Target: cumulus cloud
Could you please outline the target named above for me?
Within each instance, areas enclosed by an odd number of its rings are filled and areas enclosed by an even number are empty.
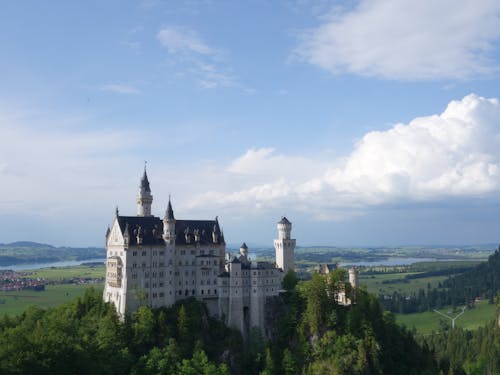
[[[275,154],[272,148],[251,149],[230,164],[226,170],[234,174],[251,176],[251,180],[260,182],[232,191],[212,191],[204,194],[190,202],[194,206],[209,199],[218,204],[220,208],[237,209],[244,207],[258,209],[292,207],[297,210],[313,213],[318,219],[327,220],[349,217],[360,214],[367,207],[390,203],[431,201],[453,197],[464,197],[481,196],[500,189],[500,106],[497,99],[488,99],[472,94],[460,100],[450,102],[445,110],[440,114],[416,118],[407,124],[398,123],[388,130],[369,132],[356,143],[351,153],[342,159],[328,161]],[[235,180],[226,186],[235,186]]]
[[[458,2],[451,0],[433,1],[361,0],[351,9],[334,8],[330,14],[322,19],[322,25],[303,34],[301,43],[295,52],[301,58],[312,64],[334,73],[348,72],[355,74],[393,79],[415,80],[426,79],[462,79],[498,71],[498,61],[493,60],[493,52],[498,49],[498,43],[500,36],[500,2],[493,0],[476,1],[470,0]]]

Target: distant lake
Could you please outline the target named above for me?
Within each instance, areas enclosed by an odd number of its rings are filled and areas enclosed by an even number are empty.
[[[12,270],[16,271],[25,270],[32,270],[45,268],[58,267],[63,267],[76,266],[80,265],[84,263],[96,263],[98,262],[104,264],[106,258],[94,258],[92,259],[80,260],[68,261],[64,261],[45,263],[27,263],[5,266],[0,266],[0,270]]]
[[[340,262],[339,266],[343,267],[350,266],[390,266],[409,265],[420,262],[425,262],[448,261],[456,261],[459,259],[451,259],[431,258],[427,258],[395,257],[389,257],[391,258],[369,261],[352,261]]]

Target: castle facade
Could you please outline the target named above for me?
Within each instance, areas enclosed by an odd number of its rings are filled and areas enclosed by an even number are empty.
[[[224,320],[226,324],[237,328],[245,334],[252,326],[264,330],[267,300],[279,294],[283,277],[287,271],[294,268],[294,252],[296,241],[291,238],[292,223],[284,217],[277,223],[278,239],[274,240],[276,263],[250,261],[247,246],[243,242],[238,256],[227,258],[225,239],[217,218],[213,220],[181,220],[175,218],[170,199],[163,219],[153,216],[151,209],[153,199],[147,174],[144,170],[137,199],[137,214],[133,216],[121,216],[117,208],[113,223],[106,232],[106,280],[103,295],[104,301],[113,303],[120,318],[144,305],[153,307],[170,306],[180,300],[193,297],[205,303],[210,314]]]

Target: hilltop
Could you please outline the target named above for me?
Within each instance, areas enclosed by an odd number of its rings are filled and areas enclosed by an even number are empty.
[[[30,263],[46,263],[62,261],[79,260],[86,260],[96,258],[105,258],[105,250],[101,248],[90,247],[86,248],[58,247],[46,244],[28,241],[16,241],[16,242],[5,244],[0,244],[0,266],[7,266]]]

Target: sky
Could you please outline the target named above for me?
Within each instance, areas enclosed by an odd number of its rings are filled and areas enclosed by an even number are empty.
[[[293,224],[292,234],[299,245],[377,246],[500,243],[500,3],[496,0],[453,1],[365,0],[354,1],[302,0],[209,1],[115,0],[77,2],[73,1],[3,1],[0,8],[0,243],[27,240],[67,246],[104,246],[104,236],[118,205],[121,215],[135,215],[139,183],[146,161],[153,197],[153,214],[163,217],[170,194],[177,219],[211,219],[218,216],[228,242],[272,247],[277,222],[284,214]]]

